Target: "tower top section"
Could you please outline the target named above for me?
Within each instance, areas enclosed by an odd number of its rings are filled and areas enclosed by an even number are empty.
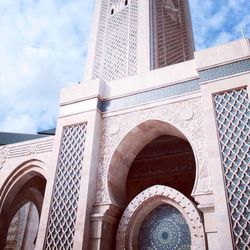
[[[85,80],[100,78],[106,81],[110,81],[123,78],[154,69],[189,60],[193,58],[194,45],[190,14],[189,8],[187,0],[97,0],[94,15],[94,19],[88,54],[86,70]]]

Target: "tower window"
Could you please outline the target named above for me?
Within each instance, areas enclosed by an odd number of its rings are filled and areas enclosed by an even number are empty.
[[[129,5],[128,4],[128,0],[125,0],[125,6]]]
[[[111,11],[111,15],[115,14],[114,13],[114,9],[112,7]]]

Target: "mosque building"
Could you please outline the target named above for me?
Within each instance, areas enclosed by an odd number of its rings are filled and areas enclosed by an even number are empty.
[[[79,249],[90,250],[136,250],[155,249],[178,250],[182,249],[203,250],[247,250],[250,244],[249,182],[250,178],[250,108],[249,104],[250,84],[250,41],[245,38],[212,48],[195,51],[188,0],[96,0],[95,9],[84,79],[81,83],[61,90],[57,123],[55,135],[34,138],[0,146],[0,249],[49,250]]]

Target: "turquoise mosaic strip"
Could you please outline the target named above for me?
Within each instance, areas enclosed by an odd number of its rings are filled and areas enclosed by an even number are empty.
[[[229,64],[212,68],[207,70],[199,71],[200,81],[202,85],[202,82],[213,80],[219,78],[236,74],[248,71],[250,70],[250,59],[246,59],[248,60],[244,60]]]
[[[162,99],[169,97],[175,96],[199,90],[200,88],[198,79],[188,81],[173,85],[162,88],[144,92],[128,96],[115,99],[111,100],[104,100],[101,105],[99,105],[101,111],[103,112],[117,110],[126,107],[130,107],[142,104],[148,102],[154,101]]]
[[[149,102],[151,102],[192,92],[200,90],[200,86],[203,82],[216,79],[223,77],[245,72],[250,70],[250,58],[245,60],[240,61],[233,63],[224,65],[205,70],[199,72],[199,78],[193,80],[187,81],[157,89],[143,92],[123,97],[110,100],[103,100],[99,99],[97,107],[101,112],[113,111],[118,110],[123,108],[127,108],[143,104]]]

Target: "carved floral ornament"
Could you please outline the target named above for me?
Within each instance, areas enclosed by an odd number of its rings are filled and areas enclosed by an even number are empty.
[[[205,144],[203,121],[203,116],[200,98],[192,99],[174,103],[167,104],[157,107],[150,108],[106,118],[103,119],[102,130],[102,134],[100,148],[99,165],[97,179],[97,190],[96,203],[98,204],[110,202],[108,187],[107,182],[108,184],[110,162],[115,151],[122,140],[131,130],[148,120],[156,120],[168,123],[175,127],[184,134],[192,146],[196,160],[196,180],[192,195],[204,194],[211,193],[210,174],[209,175],[207,154]]]
[[[117,244],[117,250],[133,249],[136,244],[138,233],[142,222],[149,213],[157,207],[163,204],[168,204],[174,207],[179,210],[184,217],[188,225],[190,231],[191,237],[191,250],[201,250],[205,249],[205,245],[204,230],[200,220],[200,217],[197,211],[191,201],[189,200],[182,194],[176,190],[165,186],[157,185],[145,190],[135,197],[131,202],[126,209],[123,214],[118,228],[116,244]]]

